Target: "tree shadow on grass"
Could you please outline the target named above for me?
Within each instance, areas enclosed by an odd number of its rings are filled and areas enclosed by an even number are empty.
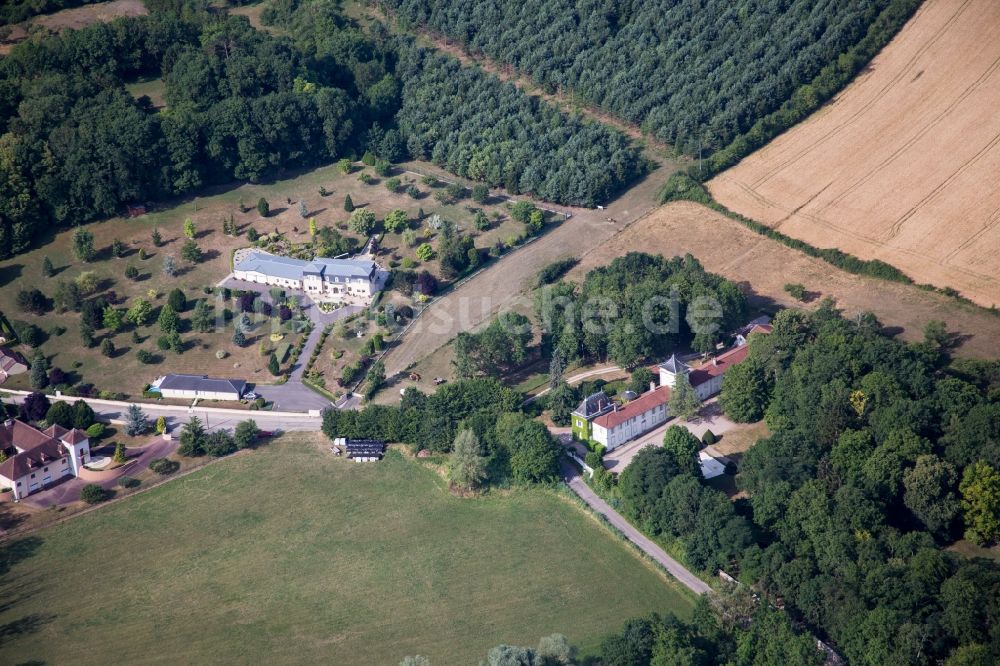
[[[43,542],[42,538],[35,536],[30,536],[7,543],[0,547],[0,576],[5,575],[12,567],[36,554]]]
[[[5,286],[21,277],[24,266],[21,264],[11,264],[6,266],[0,267],[0,286]]]
[[[0,625],[0,642],[5,642],[18,637],[37,632],[43,626],[55,620],[56,615],[31,614],[16,620]]]

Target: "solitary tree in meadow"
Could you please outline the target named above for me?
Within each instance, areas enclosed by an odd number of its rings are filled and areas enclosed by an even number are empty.
[[[96,251],[94,247],[93,233],[83,229],[78,229],[73,235],[72,239],[74,255],[83,262],[90,262],[96,257]]]
[[[479,441],[475,433],[471,430],[466,429],[459,432],[455,440],[453,453],[448,466],[449,481],[454,485],[466,489],[473,489],[486,475],[486,458],[481,455]]]

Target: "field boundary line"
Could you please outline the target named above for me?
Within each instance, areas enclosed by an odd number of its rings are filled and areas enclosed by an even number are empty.
[[[256,449],[244,449],[222,457],[210,459],[178,473],[166,476],[125,495],[108,500],[95,505],[86,507],[49,523],[20,530],[15,528],[0,535],[0,543],[32,534],[39,531],[54,527],[81,516],[86,515],[106,507],[111,506],[157,488],[165,484],[185,477],[209,466],[237,456],[251,453]]]

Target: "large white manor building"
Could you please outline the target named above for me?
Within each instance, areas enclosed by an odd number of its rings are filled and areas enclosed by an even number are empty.
[[[317,300],[339,301],[346,304],[369,305],[374,295],[383,288],[384,278],[377,264],[369,259],[338,259],[318,258],[308,261],[273,255],[256,249],[238,250],[234,258],[234,278],[249,282],[303,291]]]

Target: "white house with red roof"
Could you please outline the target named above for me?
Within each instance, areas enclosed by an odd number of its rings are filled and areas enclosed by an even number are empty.
[[[693,368],[673,355],[659,366],[660,386],[651,386],[650,390],[624,405],[614,405],[601,412],[590,421],[591,432],[590,439],[602,445],[609,451],[648,432],[669,420],[669,406],[671,391],[680,377],[688,381],[700,399],[704,401],[721,391],[722,379],[729,369],[746,359],[749,349],[746,341],[752,333],[766,334],[772,332],[769,325],[755,323],[745,329],[740,329],[737,345],[697,367]],[[580,417],[579,407],[573,418]],[[574,435],[579,432],[574,422]]]
[[[0,450],[9,456],[0,466],[0,486],[10,488],[16,501],[67,476],[77,477],[85,464],[90,462],[89,438],[86,433],[77,429],[68,430],[57,425],[53,425],[44,431],[40,430],[18,420],[8,419],[0,426]]]
[[[643,434],[667,421],[669,417],[669,403],[671,392],[669,386],[658,386],[622,406],[615,405],[613,409],[592,420],[592,439],[603,445],[609,451]]]
[[[685,375],[701,401],[703,401],[720,392],[723,377],[730,368],[744,361],[749,351],[747,340],[752,333],[769,334],[773,328],[768,325],[755,324],[737,334],[737,345],[697,367],[693,368],[677,358],[676,354],[659,366],[660,385],[674,387],[678,376]]]

